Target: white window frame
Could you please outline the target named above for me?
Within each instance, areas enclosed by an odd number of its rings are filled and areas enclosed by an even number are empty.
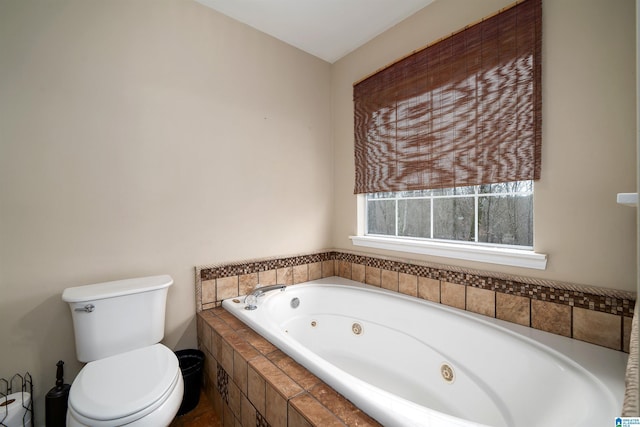
[[[357,246],[401,252],[471,261],[541,270],[546,270],[547,255],[535,252],[533,247],[517,247],[505,245],[496,245],[477,242],[478,230],[476,221],[475,242],[446,241],[434,239],[417,238],[400,236],[366,235],[367,213],[367,206],[366,195],[358,195],[358,234],[350,237],[353,245]],[[459,197],[475,197],[476,219],[477,217],[478,197],[490,196],[487,194],[479,194],[476,190],[474,195],[465,195]],[[448,198],[459,196],[432,196]],[[503,193],[497,193],[493,196],[505,195]],[[433,202],[430,207],[433,209]],[[433,227],[433,220],[430,225]]]

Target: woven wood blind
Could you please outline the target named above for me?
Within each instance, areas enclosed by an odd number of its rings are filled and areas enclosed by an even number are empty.
[[[354,85],[356,193],[364,193],[441,188],[535,179],[540,178],[541,158],[541,0],[526,0],[423,49],[395,63]]]

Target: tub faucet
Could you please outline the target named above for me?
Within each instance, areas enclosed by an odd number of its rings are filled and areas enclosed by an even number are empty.
[[[252,293],[247,295],[244,300],[246,304],[245,309],[248,310],[253,310],[257,309],[257,304],[258,298],[267,292],[278,289],[282,291],[286,290],[286,285],[276,284],[277,285],[260,286],[254,289]]]

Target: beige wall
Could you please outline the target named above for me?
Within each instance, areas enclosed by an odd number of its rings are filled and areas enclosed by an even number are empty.
[[[168,273],[176,280],[168,296],[166,344],[176,349],[195,346],[194,265],[308,252],[328,247],[353,249],[348,237],[356,232],[356,200],[353,189],[353,141],[352,82],[401,56],[503,7],[512,0],[439,0],[332,66],[188,0],[57,0],[0,0],[0,343],[0,377],[29,370],[35,376],[37,419],[44,418],[44,394],[54,383],[56,360],[66,361],[68,383],[81,366],[75,360],[70,314],[59,296],[65,287],[140,275]],[[615,204],[615,193],[635,191],[634,13],[632,1],[556,0],[544,3],[544,129],[543,178],[536,186],[535,206],[536,250],[550,254],[548,270],[540,272],[474,264],[468,266],[628,290],[635,290],[635,211]],[[569,159],[568,152],[579,149],[580,153]]]
[[[535,250],[549,255],[547,271],[512,268],[374,250],[368,252],[413,258],[483,269],[624,290],[636,291],[635,209],[616,205],[616,192],[636,192],[635,117],[635,3],[625,0],[554,0],[543,2],[543,160],[542,179],[535,184],[534,208]],[[337,248],[355,249],[347,237],[356,233],[356,198],[354,194],[352,83],[406,54],[484,17],[511,3],[511,0],[439,0],[334,64],[332,74],[335,159],[335,210],[334,243]]]
[[[165,342],[172,348],[195,347],[194,265],[303,252],[329,247],[332,206],[332,158],[330,108],[330,65],[189,0],[61,0],[53,2],[34,0],[0,0],[0,378],[28,370],[35,376],[37,419],[44,420],[44,395],[55,383],[55,364],[60,358],[66,362],[68,383],[77,371],[69,310],[59,297],[65,287],[129,277],[168,273],[176,280],[169,293]]]

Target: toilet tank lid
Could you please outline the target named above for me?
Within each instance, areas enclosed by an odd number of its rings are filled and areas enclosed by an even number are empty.
[[[82,302],[86,301],[110,298],[131,294],[157,290],[171,286],[174,280],[168,275],[158,275],[154,276],[127,279],[100,283],[68,288],[63,291],[62,298],[64,302]]]

